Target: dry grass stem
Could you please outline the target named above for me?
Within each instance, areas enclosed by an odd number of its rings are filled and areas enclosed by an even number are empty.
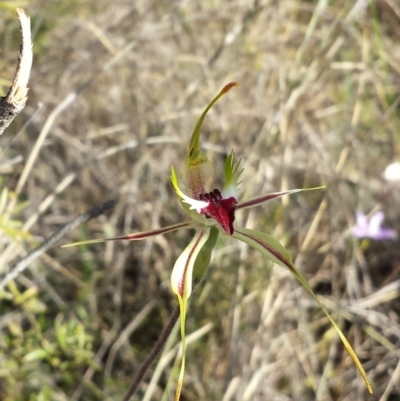
[[[22,38],[22,42],[20,50],[16,72],[13,82],[6,96],[1,99],[0,104],[0,136],[4,131],[14,119],[24,108],[27,100],[28,90],[28,85],[32,64],[33,57],[31,35],[30,19],[22,8],[18,8],[16,9],[20,25]]]

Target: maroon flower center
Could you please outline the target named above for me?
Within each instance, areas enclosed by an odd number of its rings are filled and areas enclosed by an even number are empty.
[[[227,198],[223,198],[219,190],[215,189],[211,192],[202,194],[198,197],[201,201],[209,202],[208,206],[202,209],[201,212],[206,218],[214,218],[221,226],[228,235],[232,235],[234,231],[233,223],[235,219],[235,210],[237,205],[237,201],[234,196]]]

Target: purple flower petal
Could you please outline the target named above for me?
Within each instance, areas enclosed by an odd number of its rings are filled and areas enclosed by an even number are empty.
[[[374,236],[375,235],[379,235],[380,229],[381,231],[381,226],[383,222],[385,217],[383,212],[382,211],[378,211],[370,217],[369,222],[369,227],[370,235]]]
[[[362,213],[357,211],[356,214],[356,227],[357,227],[362,230],[366,230],[368,227],[368,220],[366,215]]]
[[[366,229],[364,227],[360,227],[356,225],[356,226],[353,227],[351,231],[352,235],[357,238],[364,238],[368,236]]]
[[[368,238],[376,240],[380,240],[393,239],[397,238],[397,233],[395,230],[388,228],[382,228],[381,226],[383,222],[385,217],[383,211],[378,211],[369,218],[364,214],[360,212],[356,212],[356,225],[352,228],[351,232],[354,237],[359,238]]]
[[[397,238],[397,233],[395,230],[387,228],[380,228],[379,232],[374,235],[374,237],[371,236],[371,238],[378,240],[393,239]]]

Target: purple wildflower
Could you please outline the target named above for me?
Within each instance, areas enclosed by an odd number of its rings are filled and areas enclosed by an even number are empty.
[[[382,228],[381,226],[385,217],[383,211],[378,211],[369,218],[364,214],[360,212],[356,212],[356,225],[352,229],[352,235],[358,238],[368,238],[376,240],[394,239],[398,236],[395,230],[388,228]]]

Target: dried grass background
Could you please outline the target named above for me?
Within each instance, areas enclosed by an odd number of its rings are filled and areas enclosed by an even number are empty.
[[[255,252],[232,241],[219,240],[206,280],[193,294],[186,328],[191,337],[182,400],[305,400],[400,400],[400,240],[372,243],[365,249],[349,235],[356,209],[367,213],[379,206],[386,214],[385,224],[400,231],[400,188],[381,179],[384,168],[399,157],[400,125],[400,7],[395,0],[320,0],[190,1],[74,0],[69,2],[37,0],[24,5],[31,18],[35,54],[27,107],[1,138],[2,186],[14,191],[28,158],[49,118],[55,117],[18,197],[29,204],[13,218],[29,224],[30,238],[18,241],[0,232],[1,270],[3,275],[24,255],[79,214],[110,199],[119,199],[116,208],[73,232],[63,243],[150,229],[182,221],[185,217],[168,179],[171,164],[180,169],[192,129],[205,105],[228,81],[238,81],[241,87],[228,93],[208,115],[203,130],[203,142],[215,166],[219,182],[225,157],[233,148],[244,164],[242,198],[283,189],[327,185],[325,190],[292,196],[237,215],[237,223],[274,234],[291,251],[297,264],[342,327],[364,365],[376,393],[371,396],[333,329],[307,293],[281,267],[273,267]],[[181,231],[142,242],[101,244],[46,252],[0,294],[0,400],[121,400],[135,372],[150,351],[177,302],[168,289],[173,262],[190,239],[191,232]],[[177,374],[176,352],[179,336],[176,331],[159,362],[148,372],[134,400],[172,400]],[[1,83],[5,90],[13,73],[19,40],[18,24],[12,11],[2,11],[0,19]],[[5,169],[6,160],[21,160]],[[28,126],[15,136],[32,116]]]

